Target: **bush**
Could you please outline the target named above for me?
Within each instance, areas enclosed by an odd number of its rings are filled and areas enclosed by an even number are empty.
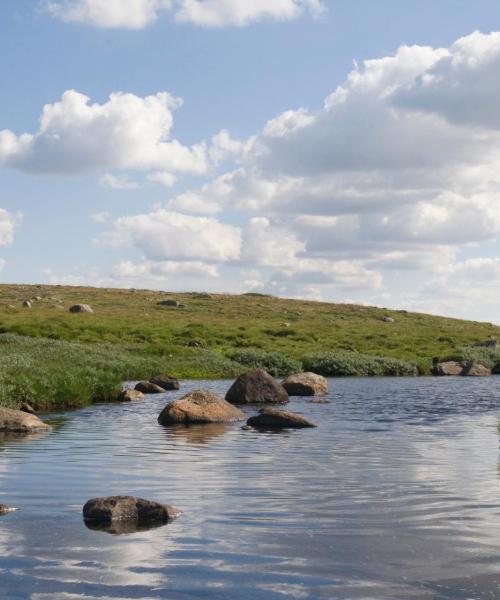
[[[345,351],[331,351],[310,355],[304,358],[303,363],[305,370],[314,372],[324,376],[340,377],[345,376],[413,376],[417,374],[416,365],[410,363],[405,361],[392,358],[360,354],[355,352]]]
[[[267,352],[256,349],[250,349],[235,352],[230,354],[230,358],[241,365],[250,368],[260,368],[264,369],[275,377],[282,376],[286,376],[292,373],[296,373],[302,371],[302,366],[300,362],[285,356],[279,352]]]

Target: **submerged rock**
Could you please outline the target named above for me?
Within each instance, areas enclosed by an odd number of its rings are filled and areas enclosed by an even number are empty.
[[[50,431],[52,428],[36,416],[20,410],[16,410],[0,407],[0,431],[19,433],[32,433]]]
[[[145,396],[140,390],[124,389],[118,397],[118,401],[124,402],[137,401],[143,400]]]
[[[247,425],[257,429],[277,429],[300,428],[311,428],[317,426],[300,415],[292,412],[273,408],[264,408],[259,411],[259,414],[248,419]]]
[[[0,504],[0,516],[17,511],[19,509],[15,508],[9,507],[3,504]]]
[[[94,312],[92,308],[89,305],[85,304],[76,304],[71,306],[70,305],[69,312],[72,313],[92,313]]]
[[[119,521],[123,522],[127,522],[139,525],[145,525],[151,523],[165,523],[180,516],[181,511],[175,507],[131,496],[112,496],[108,497],[90,499],[83,507],[83,516],[86,523],[104,525]]]
[[[290,396],[305,396],[324,395],[328,393],[328,381],[323,376],[310,372],[301,373],[292,375],[283,381],[282,385]]]
[[[166,390],[159,386],[149,381],[141,381],[136,384],[135,389],[137,391],[139,391],[145,394],[156,394],[165,393]]]
[[[150,382],[154,384],[159,386],[165,390],[169,391],[170,390],[179,390],[180,388],[179,380],[171,375],[165,374],[159,374],[150,379]]]
[[[226,400],[232,404],[274,403],[285,403],[289,400],[287,392],[283,386],[279,383],[268,373],[262,369],[252,369],[238,377],[226,394]]]
[[[245,414],[231,404],[227,402],[219,395],[207,390],[196,390],[178,399],[170,402],[159,415],[158,420],[161,424],[165,425],[177,423],[227,423],[245,420]]]

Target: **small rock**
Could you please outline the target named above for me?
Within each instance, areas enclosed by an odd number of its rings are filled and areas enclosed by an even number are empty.
[[[168,300],[164,300],[157,302],[157,305],[167,307],[179,307],[179,303],[177,300],[169,299]]]
[[[289,396],[306,396],[323,395],[328,393],[328,381],[323,376],[310,372],[305,372],[303,373],[295,374],[290,376],[282,382],[283,387],[285,388]]]
[[[179,380],[171,375],[165,374],[159,374],[150,379],[150,382],[168,391],[171,390],[179,390],[180,388]]]
[[[0,407],[0,431],[18,433],[32,433],[50,431],[52,428],[36,416],[19,410],[16,410]]]
[[[252,430],[253,428],[249,425],[245,425],[240,428],[243,430]]]
[[[15,305],[9,304],[7,306],[8,309],[14,309],[17,307],[13,306]]]
[[[149,381],[141,381],[136,384],[135,389],[137,391],[139,391],[145,394],[156,394],[165,393],[166,390],[159,386]]]
[[[137,401],[143,400],[145,396],[141,391],[129,389],[125,389],[120,393],[118,397],[118,401],[124,402]]]
[[[247,425],[257,429],[277,429],[300,428],[307,428],[316,427],[315,425],[300,415],[292,412],[273,408],[262,408],[257,416],[250,417],[247,422]]]
[[[288,402],[288,395],[284,387],[280,384],[268,373],[262,369],[252,369],[238,377],[226,394],[226,400],[232,404],[274,403],[284,403]]]
[[[95,523],[111,523],[115,521],[131,522],[141,524],[153,523],[156,522],[165,523],[180,516],[181,511],[175,507],[154,502],[135,497],[127,496],[110,496],[112,497],[97,498],[89,500],[83,507],[83,517],[86,522]]]
[[[17,511],[19,509],[15,508],[9,507],[3,504],[0,504],[0,515],[3,515]]]
[[[32,307],[32,305],[30,301],[28,300],[26,300],[22,302],[22,306],[25,308],[27,308],[31,309]]]
[[[382,321],[388,323],[394,323],[395,321],[396,320],[392,318],[387,316],[383,316],[379,319]]]
[[[22,402],[20,406],[20,410],[23,412],[30,413],[28,414],[36,415],[36,411],[34,409],[29,403],[23,402]]]
[[[70,305],[69,312],[72,313],[92,313],[94,312],[92,308],[89,305],[85,304],[76,304],[71,306]]]
[[[165,425],[177,423],[227,423],[245,420],[245,414],[231,404],[227,402],[219,395],[207,390],[195,390],[181,398],[173,401],[166,406],[157,419],[161,424]]]
[[[312,398],[308,400],[309,403],[320,404],[329,404],[330,402],[328,399],[324,398]]]

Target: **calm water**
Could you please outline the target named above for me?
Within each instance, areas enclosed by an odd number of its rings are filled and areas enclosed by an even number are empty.
[[[51,434],[22,440],[0,439],[0,502],[21,507],[20,511],[0,518],[0,599],[31,598],[35,600],[93,598],[273,600],[285,598],[386,599],[500,599],[500,481],[497,422],[500,411],[500,379],[427,379],[333,380],[330,405],[309,404],[306,399],[291,399],[290,409],[305,414],[319,425],[317,429],[271,434],[240,430],[240,425],[164,429],[155,422],[161,407],[179,393],[149,397],[145,402],[125,405],[102,405],[62,415]],[[124,536],[86,529],[81,516],[82,505],[93,496],[128,493],[171,503],[185,511],[180,519],[164,527]],[[229,381],[185,383],[182,392],[202,385],[224,393]]]

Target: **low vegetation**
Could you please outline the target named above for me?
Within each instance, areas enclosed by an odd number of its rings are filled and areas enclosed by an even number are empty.
[[[240,295],[173,294],[143,290],[124,290],[75,287],[3,285],[0,289],[0,404],[13,406],[25,399],[40,408],[74,406],[113,398],[123,379],[148,378],[153,372],[166,371],[183,378],[201,378],[232,377],[248,367],[262,367],[279,377],[304,368],[332,376],[392,375],[426,374],[430,372],[433,361],[447,357],[480,362],[500,372],[500,349],[473,346],[479,342],[500,337],[500,327],[490,324],[363,306],[283,299],[256,294]],[[70,314],[69,305],[87,303],[95,310],[92,314]],[[179,300],[181,307],[164,307],[157,303],[167,299]],[[22,307],[23,300],[33,299],[31,308]]]

